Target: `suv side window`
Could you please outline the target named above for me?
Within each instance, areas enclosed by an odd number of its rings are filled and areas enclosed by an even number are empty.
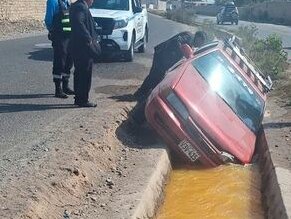
[[[141,8],[141,4],[139,0],[132,0],[132,5],[134,14],[135,13],[137,13],[138,9]]]
[[[142,6],[141,5],[141,1],[140,0],[136,0],[136,3],[137,7],[141,8]]]

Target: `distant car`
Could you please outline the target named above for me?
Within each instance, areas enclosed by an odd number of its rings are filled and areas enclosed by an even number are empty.
[[[217,19],[217,24],[224,24],[224,22],[231,22],[231,24],[236,23],[234,24],[238,25],[239,19],[239,15],[237,7],[235,6],[233,2],[229,2],[231,3],[226,3],[225,6],[221,7],[219,12],[218,13],[216,17]]]
[[[145,112],[148,123],[153,127],[175,153],[187,162],[191,164],[199,162],[206,166],[216,166],[228,162],[232,162],[245,164],[250,163],[255,149],[256,136],[261,126],[265,108],[266,94],[271,88],[272,81],[269,77],[265,78],[252,64],[242,52],[241,48],[236,45],[234,39],[224,42],[213,42],[204,46],[193,53],[190,47],[184,51],[186,59],[182,60],[170,69],[163,81],[153,90],[147,101]]]

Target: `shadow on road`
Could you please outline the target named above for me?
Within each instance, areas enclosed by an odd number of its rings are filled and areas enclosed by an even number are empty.
[[[55,96],[52,94],[24,94],[16,95],[4,94],[0,94],[0,100],[17,99],[26,99],[43,98],[50,98]]]
[[[234,24],[228,23],[224,23],[222,24],[217,25],[219,26],[234,26]]]
[[[133,116],[132,116],[135,111],[135,114],[137,109],[136,106],[131,109],[127,108],[127,107],[123,109],[125,111],[122,114],[123,118],[126,118],[120,124],[117,128],[115,133],[118,139],[125,145],[132,148],[159,148],[163,147],[161,143],[160,139],[156,133],[147,123],[145,119],[146,118],[137,119],[133,120]]]
[[[135,92],[138,86],[136,85],[125,86],[117,85],[106,85],[108,86],[104,86],[95,88],[95,92],[98,93],[108,94],[113,95],[108,97],[110,99],[116,100],[116,102],[132,102],[136,101],[136,99],[133,94],[133,92]]]
[[[76,108],[76,106],[72,104],[16,104],[4,103],[0,103],[0,113],[6,113],[23,112],[42,111],[46,110],[59,109],[67,109]]]
[[[52,48],[43,48],[41,49],[37,49],[39,50],[32,51],[27,54],[28,55],[28,59],[30,59],[38,61],[52,61],[53,59],[53,53]]]
[[[271,123],[267,123],[263,124],[264,129],[277,129],[287,127],[291,127],[291,122],[279,122],[275,123],[277,122],[273,122]]]
[[[110,96],[109,98],[117,101],[118,102],[132,102],[136,101],[136,99],[133,94],[122,94],[124,95]]]
[[[135,92],[138,87],[138,85],[105,85],[107,86],[96,87],[95,89],[95,93],[99,93],[112,95],[112,96],[108,98],[119,100],[117,99],[124,99],[124,101],[127,101],[126,98],[132,99],[134,97],[131,97],[133,92]]]
[[[155,131],[146,125],[139,127],[132,125],[128,119],[124,121],[123,121],[116,130],[115,133],[118,139],[125,145],[126,145],[131,148],[145,149],[149,148],[161,148],[162,146],[161,142]]]

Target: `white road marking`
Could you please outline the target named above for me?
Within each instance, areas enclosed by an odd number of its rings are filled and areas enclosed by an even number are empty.
[[[38,44],[33,45],[37,48],[52,48],[51,43],[40,43]]]

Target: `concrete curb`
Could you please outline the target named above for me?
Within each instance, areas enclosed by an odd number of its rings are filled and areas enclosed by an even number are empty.
[[[266,130],[261,136],[258,143],[262,148],[259,148],[260,160],[259,164],[262,174],[262,186],[263,202],[266,212],[266,218],[273,219],[284,219],[291,218],[291,184],[290,186],[291,173],[289,170],[279,167],[275,167],[272,157],[272,153],[270,153],[268,143],[268,139],[270,139],[269,133],[270,132]]]
[[[139,203],[136,209],[131,217],[131,219],[141,219],[152,218],[155,216],[157,208],[162,200],[163,195],[162,195],[164,187],[164,185],[168,177],[171,170],[172,169],[171,164],[167,150],[164,150],[161,155],[154,171],[151,176],[146,189],[145,190]]]

